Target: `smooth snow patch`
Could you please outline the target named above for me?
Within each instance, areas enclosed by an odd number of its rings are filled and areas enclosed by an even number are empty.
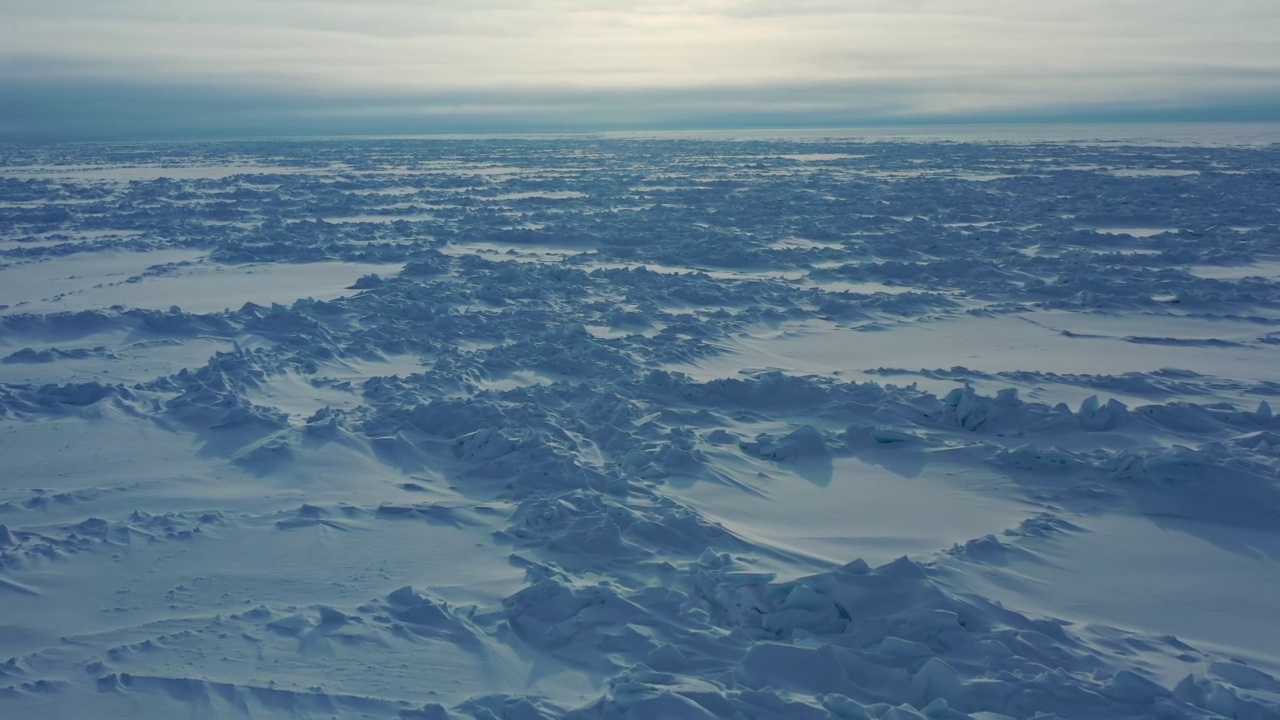
[[[784,562],[774,569],[795,577],[815,567],[833,567],[860,558],[875,566],[905,555],[924,558],[997,527],[1018,524],[1028,512],[1025,505],[983,490],[1008,483],[987,470],[967,467],[915,446],[865,450],[858,458],[845,457],[804,459],[794,462],[771,463],[744,459],[732,452],[711,452],[718,466],[751,491],[706,481],[672,489],[670,493],[739,535],[794,559],[791,566]]]
[[[45,278],[52,274],[61,275],[70,268],[88,275],[72,274],[50,283],[60,291],[57,295],[46,295],[41,300],[14,305],[7,311],[44,312],[74,311],[118,305],[126,307],[166,309],[175,305],[188,312],[208,313],[237,308],[248,302],[261,305],[288,304],[303,298],[326,300],[359,292],[349,288],[360,277],[367,274],[391,275],[399,271],[404,264],[324,262],[298,264],[264,263],[232,266],[198,261],[201,255],[186,251],[158,251],[153,253],[138,253],[73,255],[53,261],[48,268],[38,263],[32,269],[41,270]],[[25,273],[28,267],[0,269],[0,279],[8,272],[13,274],[18,286],[10,291],[16,296],[25,290],[27,297],[46,291],[36,278]],[[147,267],[184,260],[194,264],[172,268],[162,274],[140,275]]]
[[[549,374],[532,370],[517,370],[497,378],[479,381],[478,385],[481,389],[501,392],[534,385],[545,385],[554,383],[558,379]]]
[[[173,263],[196,262],[206,256],[204,251],[180,249],[160,249],[145,251],[103,251],[50,257],[0,265],[0,305],[10,305],[8,311],[45,312],[110,306],[111,302],[103,303],[96,297],[78,302],[66,297],[125,282],[144,273],[151,268]]]
[[[1010,564],[1002,574],[970,574],[965,582],[986,594],[1003,595],[1023,609],[1057,617],[1066,617],[1118,627],[1136,628],[1160,635],[1172,635],[1199,646],[1213,645],[1234,653],[1240,652],[1273,658],[1280,643],[1280,616],[1275,611],[1275,598],[1280,596],[1280,533],[1274,528],[1234,527],[1176,515],[1158,514],[1148,517],[1109,513],[1074,519],[1088,531],[1027,544],[1030,555],[1010,555]],[[1214,499],[1205,497],[1201,509],[1213,505]]]
[[[231,339],[207,337],[180,339],[167,338],[139,339],[128,331],[95,334],[70,341],[50,341],[37,337],[18,337],[0,338],[0,382],[32,385],[97,382],[107,384],[133,384],[172,374],[184,368],[197,368],[205,365],[210,357],[219,352],[230,352],[235,348]],[[28,347],[36,354],[32,361],[19,361],[25,356],[20,352]]]
[[[1093,226],[1087,228],[1099,233],[1113,235],[1125,235],[1138,238],[1154,237],[1154,236],[1166,233],[1177,233],[1180,228],[1172,227],[1126,226]]]
[[[165,178],[177,180],[218,180],[239,175],[262,175],[324,173],[332,171],[334,167],[298,167],[252,164],[239,165],[206,165],[184,166],[150,165],[125,166],[117,165],[93,166],[27,166],[0,168],[0,176],[6,175],[24,178],[57,179],[71,179],[85,181],[112,181],[122,183],[133,181],[149,181]]]
[[[860,295],[881,293],[898,294],[915,291],[920,291],[920,288],[904,285],[890,285],[874,281],[856,282],[833,280],[816,280],[806,283],[827,292],[834,293],[846,292]]]
[[[857,155],[845,153],[805,153],[803,154],[786,154],[774,156],[783,159],[787,159],[802,162],[817,162],[846,159],[855,159],[869,157],[865,155]]]
[[[985,372],[1006,372],[1030,368],[1058,374],[1113,374],[1155,371],[1171,367],[1209,375],[1264,379],[1259,363],[1269,349],[1237,346],[1237,342],[1256,340],[1266,329],[1250,323],[1179,318],[1171,316],[1096,315],[1046,311],[998,317],[958,316],[893,324],[888,332],[859,332],[856,326],[843,326],[820,320],[785,323],[775,328],[758,327],[725,341],[728,353],[670,367],[702,380],[739,376],[741,369],[788,368],[799,374],[843,375],[880,367],[941,368],[960,366]],[[1162,343],[1159,352],[1152,352],[1151,343],[1126,340],[1164,337],[1193,340],[1219,339],[1226,344]]]
[[[589,196],[586,193],[578,191],[528,191],[524,192],[517,192],[505,193],[485,198],[491,200],[512,200],[533,199],[537,198],[544,199],[570,199],[585,198]]]
[[[1249,277],[1260,277],[1272,279],[1280,279],[1280,259],[1264,259],[1245,265],[1193,265],[1186,269],[1192,274],[1207,279],[1230,280],[1237,280]]]

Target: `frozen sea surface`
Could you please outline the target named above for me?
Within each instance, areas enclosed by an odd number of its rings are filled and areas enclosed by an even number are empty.
[[[654,718],[1097,719],[1271,720],[1280,714],[1280,423],[1271,412],[1280,394],[1280,132],[1269,126],[1136,127],[612,134],[580,137],[418,138],[198,144],[2,147],[0,157],[0,718]]]

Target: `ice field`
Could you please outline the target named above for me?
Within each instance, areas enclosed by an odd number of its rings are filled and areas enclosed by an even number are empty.
[[[913,720],[1280,719],[1280,369],[1280,130],[1265,127],[1225,132],[955,138],[825,133],[579,136],[0,146],[0,718],[841,719]]]

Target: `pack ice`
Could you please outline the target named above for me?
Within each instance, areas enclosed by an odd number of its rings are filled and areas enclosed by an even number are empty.
[[[841,137],[616,136],[0,147],[0,718],[215,718],[1032,720],[1280,718],[1280,361],[1280,135],[1265,127],[1246,139],[1046,139],[1019,142]]]

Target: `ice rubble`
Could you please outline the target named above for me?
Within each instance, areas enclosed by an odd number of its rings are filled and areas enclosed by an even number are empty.
[[[0,668],[0,706],[38,716],[89,708],[99,717],[169,716],[483,718],[1270,718],[1280,714],[1275,652],[1117,624],[1090,614],[1051,616],[1037,607],[1036,573],[1069,568],[1073,542],[1107,532],[1105,517],[1134,516],[1259,560],[1258,572],[1274,576],[1280,511],[1280,424],[1265,397],[1278,394],[1269,364],[1247,378],[1180,371],[1089,373],[972,370],[935,352],[902,358],[899,370],[860,365],[860,348],[907,325],[937,329],[970,317],[1010,318],[1050,310],[1134,321],[1132,333],[1098,341],[1270,356],[1267,328],[1280,322],[1280,285],[1275,278],[1205,279],[1180,269],[1184,263],[1248,263],[1279,252],[1273,148],[1187,147],[1177,156],[1196,176],[1119,177],[1061,166],[1153,164],[1163,157],[1150,148],[1073,145],[833,143],[802,167],[779,154],[816,150],[805,143],[672,141],[659,148],[640,140],[313,143],[130,149],[141,158],[170,151],[196,167],[223,153],[285,155],[326,170],[96,185],[58,174],[58,166],[98,148],[8,149],[1,189],[4,206],[1,274],[115,247],[201,249],[212,263],[386,263],[376,275],[353,265],[347,295],[267,305],[233,301],[214,313],[111,306],[65,312],[0,311],[0,430],[27,470],[0,491],[0,597],[14,609],[0,627],[16,644]],[[892,482],[910,484],[923,475],[1011,511],[1004,529],[871,567],[850,527],[847,558],[834,564],[717,519],[689,488],[710,483],[753,498],[766,493],[802,525],[819,521],[788,500],[788,485],[837,483],[848,459],[885,468]],[[844,364],[824,374],[740,365],[742,336],[816,326],[846,347]],[[210,339],[222,344],[205,361],[130,380],[33,382],[32,364],[129,363],[133,352]],[[1250,322],[1252,338],[1185,337],[1161,320],[1193,317]],[[1179,228],[1141,238],[1092,231],[1105,220]],[[898,294],[824,290],[835,279],[910,288]],[[404,214],[421,207],[431,214],[415,221],[327,222],[326,218]],[[58,432],[77,441],[58,441],[62,473],[38,470]],[[177,264],[142,273],[137,286],[191,271]],[[522,248],[521,254],[466,252],[481,242]],[[75,233],[104,230],[145,234],[77,241]],[[1072,402],[1038,400],[1048,386],[1068,389]],[[108,439],[131,467],[99,460]],[[22,164],[48,165],[50,175],[22,178]],[[903,387],[872,378],[902,374],[920,382]],[[738,362],[730,377],[695,372]]]

